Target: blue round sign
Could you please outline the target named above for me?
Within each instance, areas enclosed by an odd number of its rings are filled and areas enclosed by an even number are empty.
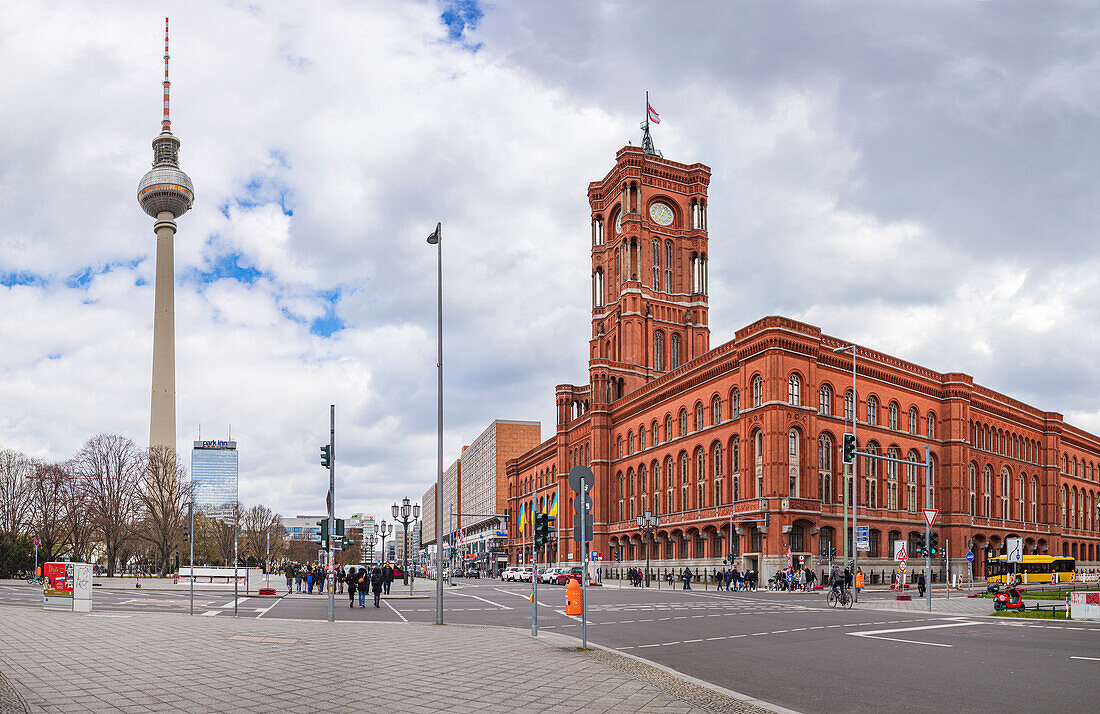
[[[966,560],[969,562],[973,562],[974,558],[974,556],[973,552],[968,552],[966,555]]]

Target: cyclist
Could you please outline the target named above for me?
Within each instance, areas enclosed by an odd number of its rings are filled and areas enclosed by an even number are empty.
[[[830,584],[832,593],[839,596],[847,592],[847,588],[846,577],[842,573],[838,565],[834,564],[832,567],[830,574]]]

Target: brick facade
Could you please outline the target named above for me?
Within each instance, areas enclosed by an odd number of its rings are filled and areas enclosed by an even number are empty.
[[[740,567],[760,569],[765,577],[786,564],[787,549],[813,563],[827,543],[845,553],[842,465],[838,454],[852,387],[852,352],[835,352],[851,343],[821,333],[817,327],[779,316],[765,317],[736,332],[733,339],[710,350],[707,298],[706,166],[678,164],[626,146],[605,178],[588,186],[592,216],[593,324],[587,385],[558,385],[556,435],[507,464],[509,508],[516,515],[521,501],[546,501],[560,494],[559,542],[539,559],[572,560],[572,496],[564,477],[575,463],[590,465],[595,475],[593,548],[607,560],[618,552],[625,563],[643,560],[645,543],[633,519],[648,510],[662,519],[649,555],[656,566],[717,565],[732,546]],[[940,373],[864,347],[856,347],[857,431],[860,448],[916,462],[915,467],[860,460],[851,495],[857,500],[860,524],[871,528],[871,551],[859,556],[869,567],[891,567],[890,540],[911,540],[924,531],[926,453],[932,464],[932,505],[940,510],[936,530],[958,566],[973,540],[978,576],[984,554],[1003,550],[1006,536],[1022,536],[1027,552],[1071,555],[1086,563],[1100,560],[1100,438],[1065,423],[1060,413],[1046,412],[983,387],[962,373]],[[509,562],[518,563],[530,530],[521,539],[515,517],[509,525]]]

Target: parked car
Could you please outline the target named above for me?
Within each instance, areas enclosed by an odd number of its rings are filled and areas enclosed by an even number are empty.
[[[464,577],[471,578],[480,579],[480,569],[477,567],[473,567],[465,569],[464,573]]]
[[[567,584],[570,580],[574,580],[578,582],[582,582],[583,572],[583,568],[579,566],[572,567],[563,569],[557,576],[557,584],[563,586]]]
[[[556,584],[557,575],[565,569],[558,567],[551,567],[540,572],[539,582],[549,584]]]
[[[519,568],[516,579],[521,582],[531,582],[533,574],[533,566],[524,566]]]
[[[518,569],[517,567],[513,566],[507,566],[501,573],[499,578],[503,581],[511,581],[515,579],[515,575]]]

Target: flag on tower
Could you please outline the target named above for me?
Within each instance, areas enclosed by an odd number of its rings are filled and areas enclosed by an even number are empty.
[[[648,115],[649,121],[650,121],[656,124],[660,124],[660,116],[647,100]]]

